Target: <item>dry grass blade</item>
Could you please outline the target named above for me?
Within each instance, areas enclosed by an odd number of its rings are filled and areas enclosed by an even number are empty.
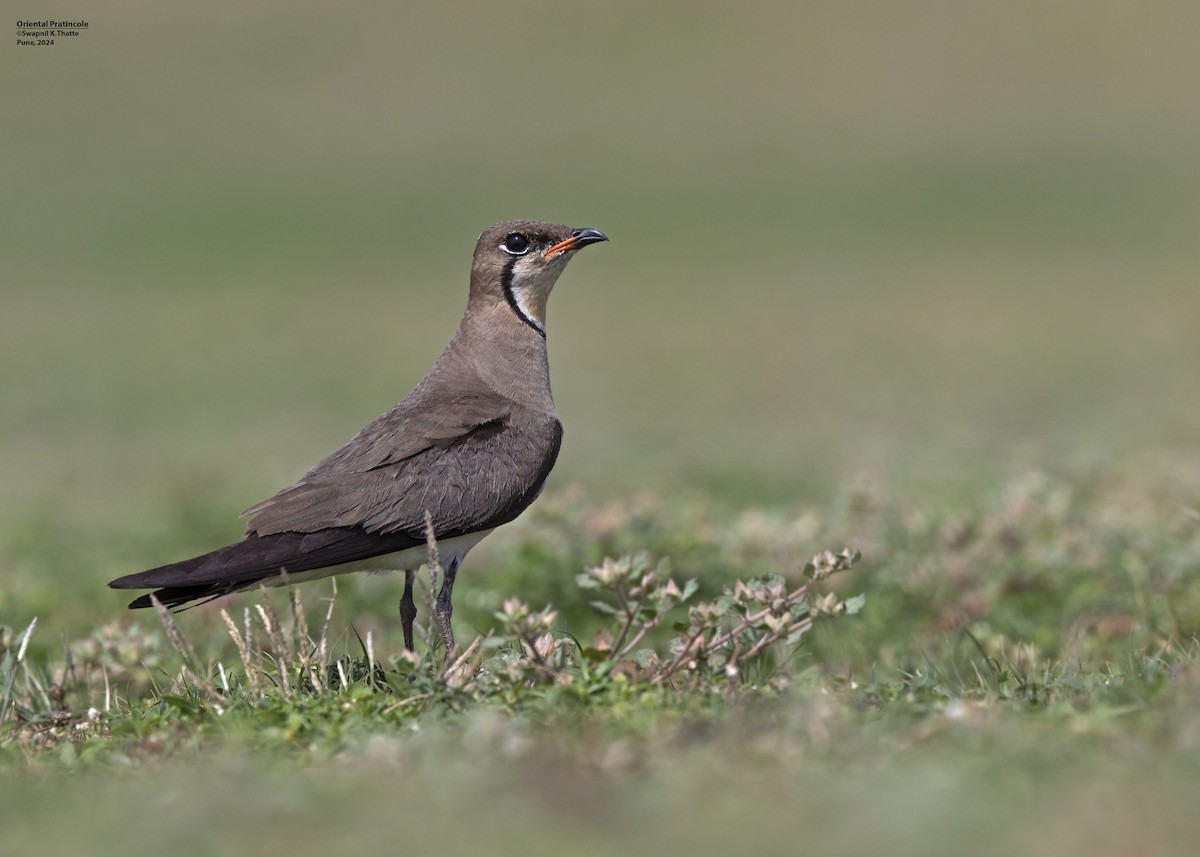
[[[290,602],[293,618],[293,636],[299,656],[304,657],[299,650],[306,648],[308,642],[308,629],[299,589],[293,588],[290,591]]]
[[[271,604],[265,587],[259,587],[263,599],[256,607],[265,631],[271,644],[275,662],[279,673],[281,686],[285,699],[290,699],[291,695],[290,679],[288,666],[292,660],[292,656],[287,641],[282,632],[278,618]]]
[[[337,598],[337,585],[336,578],[331,578],[332,590],[331,596],[327,599],[328,605],[323,624],[317,650],[317,659],[321,664],[325,663],[328,656],[328,638],[329,630],[333,616],[334,608]]]
[[[33,633],[36,628],[38,621],[37,617],[34,617],[25,631],[22,638],[16,657],[16,662],[20,663],[24,660],[28,645]]]
[[[473,677],[473,673],[469,668],[468,662],[472,659],[482,644],[484,638],[478,635],[469,646],[455,659],[451,662],[449,658],[444,662],[441,675],[448,685],[455,688],[464,688]]]
[[[69,642],[65,634],[61,638],[64,661],[63,675],[59,685],[66,687],[77,685],[76,667],[75,660]]]
[[[429,692],[422,693],[413,695],[390,704],[381,711],[381,715],[387,715],[415,702],[430,698],[433,694]]]
[[[22,703],[18,698],[17,687],[17,672],[23,673],[25,693],[21,696],[27,700],[38,685],[36,678],[31,672],[28,665],[24,661],[29,641],[37,624],[38,619],[34,618],[24,632],[15,658],[6,651],[0,659],[0,727],[7,723],[12,712],[19,710]]]
[[[180,656],[184,662],[185,667],[192,669],[196,661],[196,656],[193,648],[179,629],[170,611],[159,601],[155,595],[151,594],[150,599],[152,605],[166,632],[168,640],[173,648]]]
[[[230,635],[237,648],[243,664],[248,685],[253,686],[257,683],[257,674],[246,642],[241,635],[231,617],[225,609],[221,609],[220,614],[226,625]]]
[[[243,621],[245,645],[248,652],[255,652],[253,633],[253,627],[251,617],[251,611],[248,605],[243,609]]]
[[[427,561],[430,566],[436,568],[440,568],[440,558],[438,546],[430,512],[426,510],[424,518],[424,530],[426,538],[427,557]]]
[[[427,564],[430,580],[428,606],[428,614],[431,618],[437,614],[436,599],[438,577],[442,572],[439,550],[430,513],[426,509],[425,516],[425,528],[427,559]],[[427,625],[426,643],[432,650],[432,643],[428,635],[432,632],[434,624],[431,620]]]
[[[274,654],[277,659],[284,662],[289,662],[293,659],[289,643],[283,633],[280,621],[269,598],[266,588],[262,587],[260,591],[262,599],[256,606],[264,629],[268,636]]]
[[[313,649],[312,642],[309,637],[306,619],[299,590],[293,587],[290,591],[290,601],[293,618],[293,639],[296,656],[303,671],[307,675],[315,690],[319,692],[324,690],[318,670],[314,668],[312,655]]]
[[[182,668],[182,675],[210,696],[214,695],[214,689],[207,681],[202,678],[196,668],[197,658],[194,649],[179,628],[170,612],[152,593],[150,597],[152,605],[165,629],[168,640],[172,647],[183,661]]]

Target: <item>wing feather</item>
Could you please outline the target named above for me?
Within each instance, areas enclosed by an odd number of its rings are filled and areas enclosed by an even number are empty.
[[[398,407],[371,424],[352,441],[312,469],[304,478],[242,514],[249,519],[247,533],[263,536],[282,532],[314,532],[333,527],[360,527],[370,533],[387,534],[405,532],[417,537],[423,532],[426,511],[431,516],[439,538],[491,527],[511,519],[532,500],[555,460],[561,439],[561,425],[554,415],[535,414],[498,395],[474,393],[451,399],[451,406],[419,409]]]

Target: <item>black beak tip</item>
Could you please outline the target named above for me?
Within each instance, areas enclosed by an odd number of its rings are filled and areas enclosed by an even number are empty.
[[[573,246],[577,248],[591,244],[609,240],[606,235],[596,229],[588,228],[580,228],[572,231],[571,238],[574,239]]]

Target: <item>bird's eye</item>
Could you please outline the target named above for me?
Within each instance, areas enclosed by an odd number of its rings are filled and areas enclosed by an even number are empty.
[[[532,246],[528,237],[520,233],[511,233],[504,238],[501,248],[506,252],[512,255],[519,256],[528,253]]]

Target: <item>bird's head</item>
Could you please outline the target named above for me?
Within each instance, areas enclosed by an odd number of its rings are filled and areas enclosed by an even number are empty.
[[[497,224],[484,231],[477,243],[473,260],[471,284],[471,302],[503,305],[522,322],[544,336],[547,299],[556,281],[570,259],[578,249],[590,244],[608,240],[604,234],[592,228],[579,228],[527,220],[515,220]]]

